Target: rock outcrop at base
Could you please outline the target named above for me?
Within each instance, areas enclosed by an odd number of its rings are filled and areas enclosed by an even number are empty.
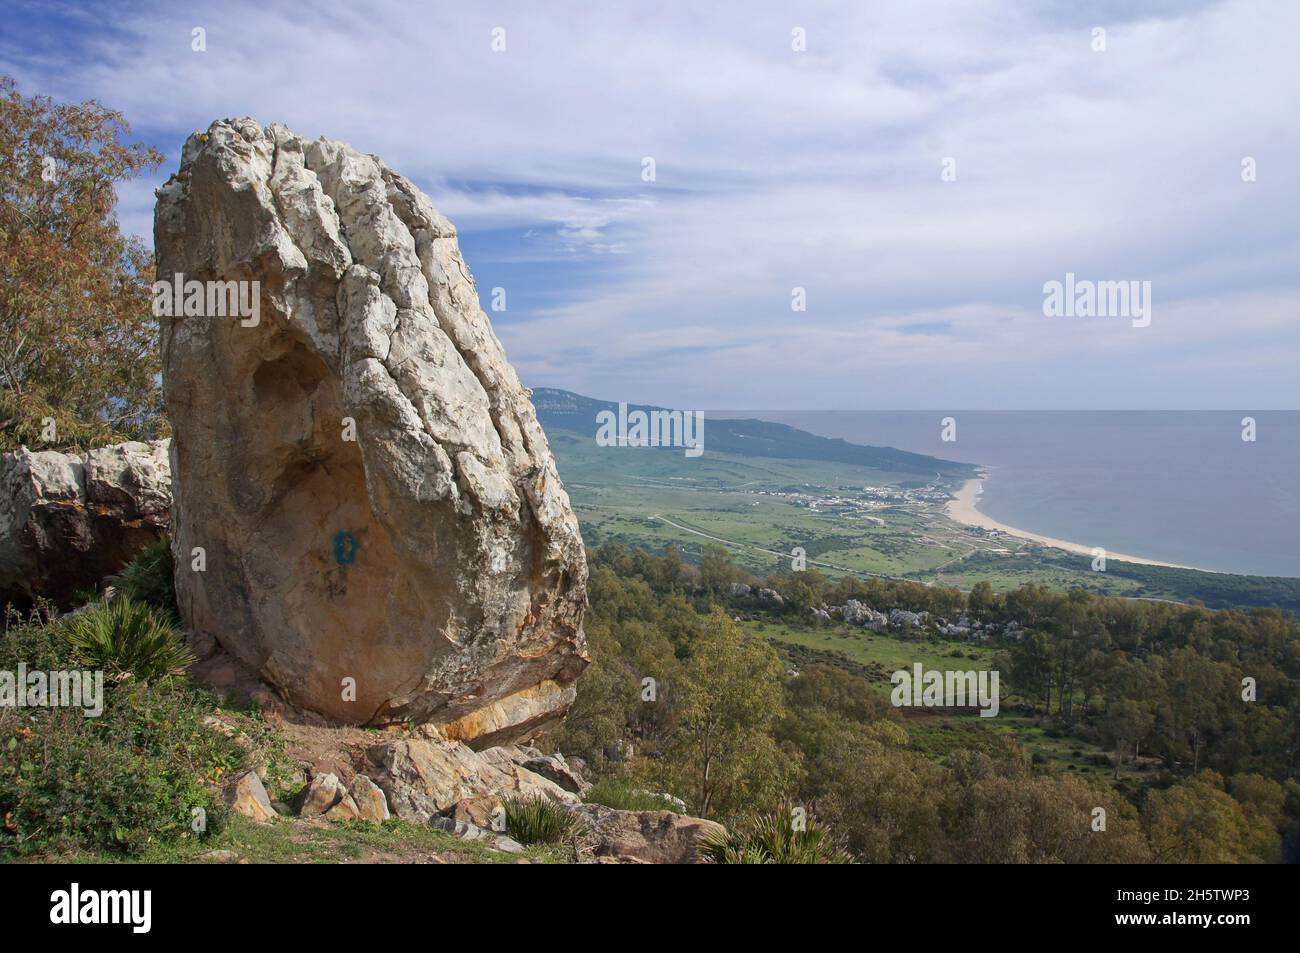
[[[672,810],[622,810],[584,801],[564,784],[590,794],[592,786],[578,769],[582,760],[521,745],[505,745],[476,750],[445,736],[434,725],[390,726],[381,730],[283,723],[286,744],[269,792],[260,779],[273,776],[264,754],[241,727],[246,715],[223,713],[204,719],[208,727],[235,739],[250,753],[252,768],[226,783],[226,799],[232,810],[263,824],[321,825],[329,822],[362,821],[381,824],[393,817],[404,823],[393,833],[400,839],[404,825],[427,826],[499,851],[524,854],[529,850],[511,835],[528,838],[528,825],[511,824],[510,813],[521,802],[548,801],[552,810],[569,815],[570,827],[550,849],[579,863],[701,863],[704,838],[724,834],[726,829],[713,821],[685,815],[686,804],[669,795],[635,791],[656,798]]]
[[[725,834],[726,830],[721,824],[706,819],[682,815],[669,811],[643,810],[639,811],[617,810],[598,804],[583,804],[575,809],[586,829],[593,858],[599,862],[663,864],[693,864],[703,862],[699,852],[701,843],[710,835]]]
[[[331,140],[304,141],[283,127],[224,120],[186,141],[178,174],[159,190],[154,230],[160,282],[204,282],[183,315],[161,317],[165,399],[173,427],[174,538],[178,608],[201,641],[209,636],[297,705],[351,725],[431,720],[476,747],[524,738],[566,711],[587,658],[582,627],[587,570],[578,526],[535,412],[481,309],[452,227],[412,183],[377,160]],[[234,313],[219,317],[218,298]]]
[[[66,608],[79,591],[94,591],[107,576],[121,569],[136,553],[166,535],[171,499],[168,441],[118,443],[82,454],[21,450],[0,454],[0,597],[19,600],[41,595]]]

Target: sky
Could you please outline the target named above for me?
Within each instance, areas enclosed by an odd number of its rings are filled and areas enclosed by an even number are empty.
[[[123,229],[150,236],[154,188],[175,171],[183,139],[220,118],[245,116],[348,142],[411,177],[457,226],[486,310],[494,287],[505,289],[506,310],[488,313],[523,381],[615,400],[709,409],[1296,409],[1300,403],[1300,83],[1296,78],[1300,4],[1295,2],[807,2],[679,3],[459,2],[297,3],[9,3],[0,33],[0,70],[17,78],[23,93],[101,102],[124,113],[136,136],[168,156],[161,170],[119,189]],[[1044,284],[1077,280],[1150,282],[1151,321],[1044,315]],[[193,50],[193,29],[205,30],[206,50]]]

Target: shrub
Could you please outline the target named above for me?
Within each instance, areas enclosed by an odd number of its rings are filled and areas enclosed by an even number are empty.
[[[784,810],[754,818],[741,824],[735,830],[709,833],[701,840],[699,851],[706,861],[718,864],[844,864],[852,862],[851,856],[835,843],[827,831],[813,817],[806,817],[802,829],[796,829],[794,811]]]
[[[237,742],[205,727],[202,719],[215,707],[212,697],[180,685],[127,683],[113,691],[100,718],[87,718],[77,709],[0,709],[0,853],[25,855],[84,849],[134,853],[157,841],[215,833],[223,827],[227,813],[217,788],[222,778],[245,764],[246,755]]]
[[[561,804],[543,796],[509,798],[504,802],[506,832],[515,840],[525,845],[540,844],[558,845],[578,833],[578,822],[576,817]]]
[[[107,605],[95,605],[60,622],[63,633],[79,662],[104,671],[106,676],[120,681],[123,675],[147,682],[164,681],[184,675],[195,659],[187,650],[179,630],[165,612],[127,598],[117,598]]]
[[[57,636],[55,627],[49,624],[56,616],[56,610],[38,595],[33,606],[26,612],[20,611],[11,604],[5,606],[3,618],[3,635],[0,639],[0,670],[13,671],[21,660],[31,670],[45,670],[63,668],[69,654],[66,642]]]
[[[620,781],[605,779],[595,782],[583,799],[588,803],[596,803],[620,810],[636,811],[657,810],[667,810],[679,814],[683,813],[682,809],[666,796],[642,789],[632,787]]]
[[[169,540],[164,538],[150,545],[137,554],[131,561],[108,580],[119,596],[164,611],[174,618],[179,619],[174,584],[174,564]]]

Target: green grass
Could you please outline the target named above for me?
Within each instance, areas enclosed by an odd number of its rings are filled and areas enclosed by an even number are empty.
[[[661,811],[666,810],[676,813],[682,813],[680,809],[670,801],[652,792],[634,787],[614,779],[602,779],[595,782],[584,798],[585,802],[599,804],[620,810],[637,811]]]
[[[815,650],[842,654],[854,663],[877,672],[879,680],[872,684],[886,695],[892,689],[888,676],[899,669],[909,669],[919,661],[926,669],[937,668],[983,669],[992,665],[993,649],[972,643],[948,641],[906,640],[844,624],[823,627],[768,618],[759,618],[743,622],[746,629],[770,640],[807,647]]]
[[[358,862],[427,862],[433,858],[456,863],[515,863],[522,857],[544,863],[561,862],[561,853],[548,848],[535,848],[522,855],[499,852],[479,842],[467,841],[430,827],[392,819],[381,825],[357,821],[341,823],[296,821],[286,818],[263,824],[235,815],[223,831],[205,838],[185,838],[153,846],[142,853],[130,856],[85,851],[46,856],[41,860],[74,863],[199,863],[201,855],[214,850],[232,850],[253,863],[284,864],[312,863],[319,864]]]

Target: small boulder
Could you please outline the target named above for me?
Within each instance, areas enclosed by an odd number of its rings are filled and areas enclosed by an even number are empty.
[[[366,775],[357,775],[350,788],[349,793],[357,808],[359,817],[365,820],[381,823],[391,817],[386,797],[382,789]]]
[[[241,864],[248,864],[248,860],[235,851],[220,849],[205,852],[197,856],[197,860],[201,862],[212,863]]]
[[[900,609],[894,609],[889,612],[888,620],[891,625],[898,627],[919,627],[924,625],[928,618],[928,612],[921,612],[917,613]]]
[[[490,845],[496,850],[508,853],[517,854],[522,854],[526,852],[526,847],[507,835],[503,834],[495,834],[489,841]]]
[[[297,799],[297,813],[303,817],[311,817],[323,815],[341,801],[346,792],[336,775],[328,773],[315,776]]]
[[[240,775],[227,787],[226,798],[228,806],[235,812],[261,822],[270,821],[276,817],[277,813],[269,798],[262,781],[254,771],[249,771]]]
[[[483,828],[498,831],[504,830],[504,805],[499,797],[488,795],[460,799],[447,815],[455,821],[473,824]]]
[[[476,824],[441,816],[432,818],[429,823],[432,828],[451,834],[463,840],[486,840],[492,833]]]
[[[432,817],[448,810],[462,798],[487,793],[487,788],[477,780],[477,757],[464,745],[414,738],[373,745],[367,752],[373,778],[385,794],[389,810],[399,818],[416,823],[425,823]]]
[[[430,820],[430,825],[436,829],[453,835],[463,840],[481,842],[494,849],[508,853],[521,854],[526,852],[526,847],[508,836],[465,821],[459,821],[449,817],[437,817]]]
[[[332,821],[344,821],[361,819],[361,814],[355,799],[349,794],[345,793],[342,797],[324,812],[322,816],[326,819]]]

